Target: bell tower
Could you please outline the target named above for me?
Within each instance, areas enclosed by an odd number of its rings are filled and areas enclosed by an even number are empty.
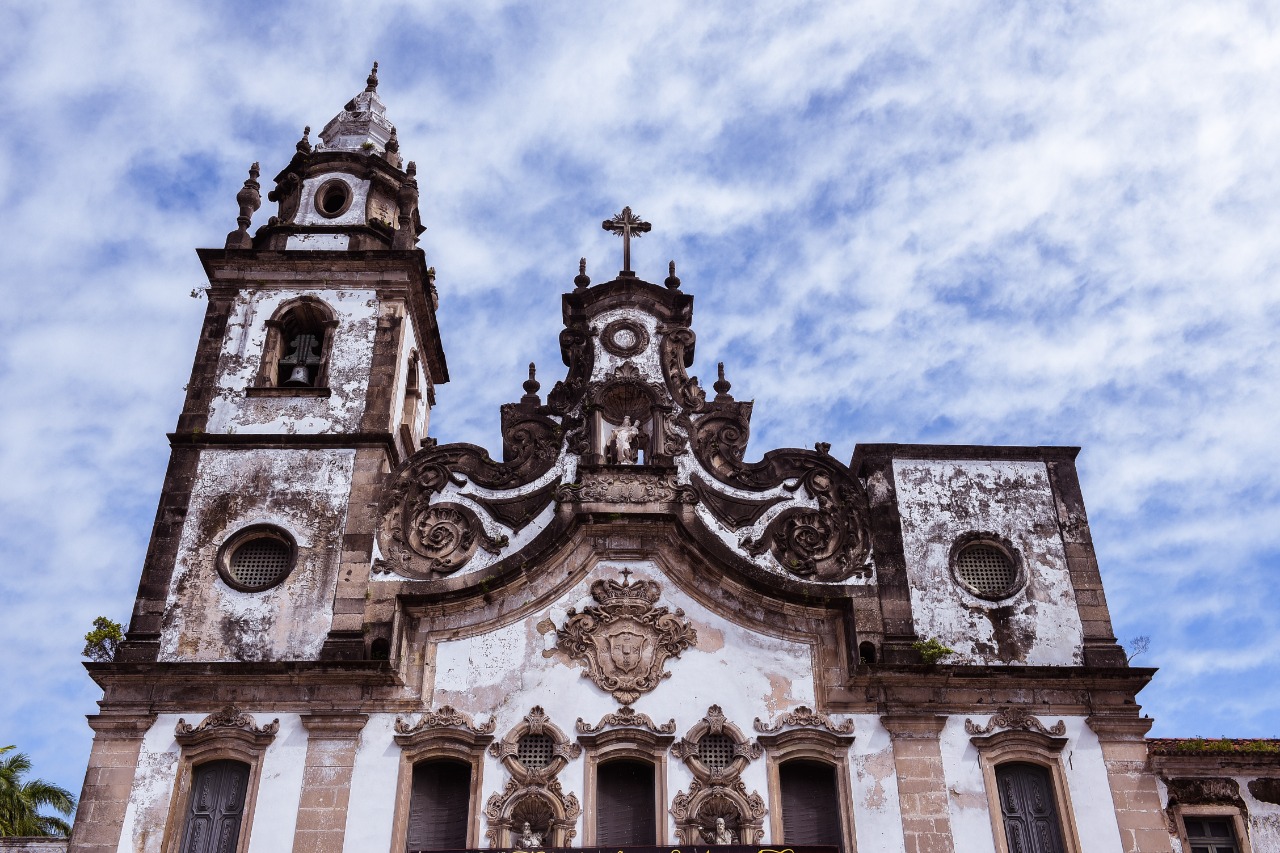
[[[262,204],[257,162],[237,195],[238,227],[227,236],[224,248],[198,250],[208,281],[208,305],[181,416],[170,438],[172,453],[130,627],[117,661],[199,663],[378,658],[381,648],[366,629],[365,594],[374,553],[374,494],[384,474],[426,444],[435,387],[449,379],[437,322],[434,274],[417,245],[421,232],[415,163],[402,164],[397,133],[379,96],[376,62],[364,88],[325,126],[313,146],[308,127],[266,198],[277,207],[264,225],[251,234],[252,217]]]

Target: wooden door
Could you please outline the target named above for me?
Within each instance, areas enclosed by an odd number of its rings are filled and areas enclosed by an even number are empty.
[[[451,760],[428,760],[414,765],[406,850],[416,851],[465,849],[468,845],[467,833],[470,821],[471,767],[466,762]]]
[[[181,849],[182,853],[234,853],[238,844],[250,767],[246,764],[232,760],[219,760],[200,765],[195,769],[192,790]]]
[[[1027,763],[1013,763],[997,766],[996,773],[1008,849],[1009,853],[1065,853],[1059,817],[1057,813],[1051,776],[1047,768]]]
[[[653,845],[657,844],[656,821],[655,775],[653,765],[643,761],[627,760],[616,760],[600,764],[597,768],[597,802],[596,843],[601,846]]]

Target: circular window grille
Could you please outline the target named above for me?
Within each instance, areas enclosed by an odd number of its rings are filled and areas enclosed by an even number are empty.
[[[702,737],[698,744],[698,755],[702,762],[711,770],[722,770],[726,768],[733,762],[735,742],[724,734],[707,734]]]
[[[517,759],[525,767],[530,770],[537,770],[549,765],[553,757],[554,749],[554,742],[550,736],[543,734],[527,734],[519,738],[517,745]]]
[[[235,548],[230,557],[228,571],[231,577],[242,586],[252,589],[263,589],[278,584],[290,570],[291,548],[284,542],[272,537],[257,537],[249,540]]]
[[[1013,591],[1018,579],[1017,569],[1012,559],[1004,550],[994,545],[985,543],[975,543],[965,547],[955,556],[955,573],[963,582],[981,595],[993,598],[1004,598]]]

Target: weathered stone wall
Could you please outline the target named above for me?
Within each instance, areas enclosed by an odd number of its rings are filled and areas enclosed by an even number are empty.
[[[161,635],[161,661],[247,661],[315,659],[330,628],[337,571],[356,451],[340,449],[205,449],[201,453],[172,578]],[[259,592],[241,592],[225,584],[216,567],[219,547],[238,530],[253,524],[271,524],[287,530],[298,544],[296,566],[281,585]]]
[[[1082,661],[1082,627],[1065,556],[1046,468],[1042,462],[988,461],[945,461],[896,459],[894,469],[915,632],[921,639],[936,639],[957,652],[947,663],[1015,663],[1035,665],[1079,665]],[[958,536],[973,532],[994,534],[1011,542],[1021,555],[1027,578],[1025,587],[1007,600],[993,602],[972,594],[953,579],[949,553]]]
[[[370,377],[378,302],[374,290],[274,290],[244,290],[236,297],[225,332],[207,428],[209,433],[324,434],[359,431]],[[320,299],[333,310],[339,323],[333,334],[328,363],[329,396],[246,397],[245,390],[253,386],[259,374],[268,331],[266,323],[283,303],[305,295]]]

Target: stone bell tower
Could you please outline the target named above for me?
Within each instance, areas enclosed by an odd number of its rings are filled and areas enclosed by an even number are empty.
[[[279,206],[265,225],[250,233],[251,216],[262,205],[256,162],[237,197],[240,216],[223,249],[198,251],[208,279],[208,306],[183,409],[171,441],[172,455],[128,635],[118,660],[145,662],[273,662],[376,657],[383,651],[364,633],[364,591],[373,554],[372,492],[379,477],[426,443],[435,386],[449,379],[436,318],[434,275],[417,243],[421,231],[415,163],[402,164],[397,133],[379,96],[376,62],[365,87],[323,128],[314,147],[306,130],[266,198]]]

